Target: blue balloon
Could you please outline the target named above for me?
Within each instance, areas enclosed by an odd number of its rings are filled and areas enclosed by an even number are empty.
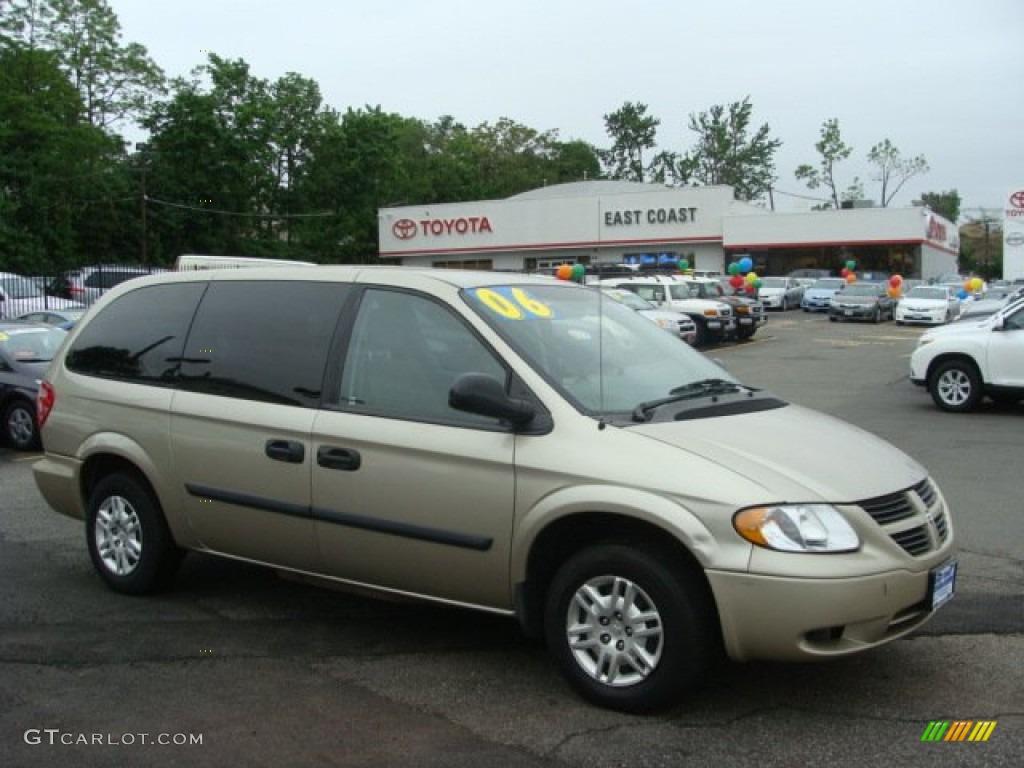
[[[957,294],[958,298],[962,300],[967,298],[968,297],[968,293],[965,289],[961,288],[958,292]]]
[[[745,273],[750,271],[753,266],[753,260],[749,257],[743,257],[739,262],[739,267],[741,271]]]

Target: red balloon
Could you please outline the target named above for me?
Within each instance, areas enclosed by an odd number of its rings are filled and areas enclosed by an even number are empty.
[[[900,275],[893,275],[889,281],[890,286],[894,288],[898,288],[902,283],[902,279]]]
[[[845,278],[846,277],[850,274],[850,269],[846,267],[845,267],[840,270],[840,275]]]
[[[749,294],[754,294],[756,290],[756,284],[748,282],[745,286],[745,291]]]
[[[744,281],[740,275],[736,274],[731,277],[729,281],[730,286],[737,290],[739,288],[743,285]]]

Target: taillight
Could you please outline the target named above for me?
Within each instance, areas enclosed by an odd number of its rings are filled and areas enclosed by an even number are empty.
[[[68,289],[69,294],[74,295],[84,294],[85,292],[84,288],[75,285],[71,285]]]
[[[55,402],[55,391],[52,385],[46,380],[41,381],[37,395],[37,421],[40,428],[44,425],[52,409]]]

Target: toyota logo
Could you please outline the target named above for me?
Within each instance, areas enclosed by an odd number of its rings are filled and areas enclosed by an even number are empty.
[[[1005,244],[1012,247],[1019,247],[1024,245],[1024,233],[1016,232],[1010,232],[1005,237]]]
[[[392,227],[392,231],[395,237],[400,240],[408,240],[415,237],[417,228],[416,222],[406,217],[395,222]]]
[[[1011,206],[1017,209],[1024,209],[1024,189],[1013,193],[1010,195],[1009,200]]]

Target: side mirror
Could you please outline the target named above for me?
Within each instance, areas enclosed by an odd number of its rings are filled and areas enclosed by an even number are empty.
[[[992,330],[996,332],[1001,332],[1005,330],[1005,319],[1002,315],[993,321]]]
[[[503,385],[494,377],[481,373],[467,373],[458,377],[449,391],[449,405],[453,408],[471,413],[502,419],[517,427],[524,426],[534,418],[535,410],[531,404],[520,399],[510,398],[505,392]]]

